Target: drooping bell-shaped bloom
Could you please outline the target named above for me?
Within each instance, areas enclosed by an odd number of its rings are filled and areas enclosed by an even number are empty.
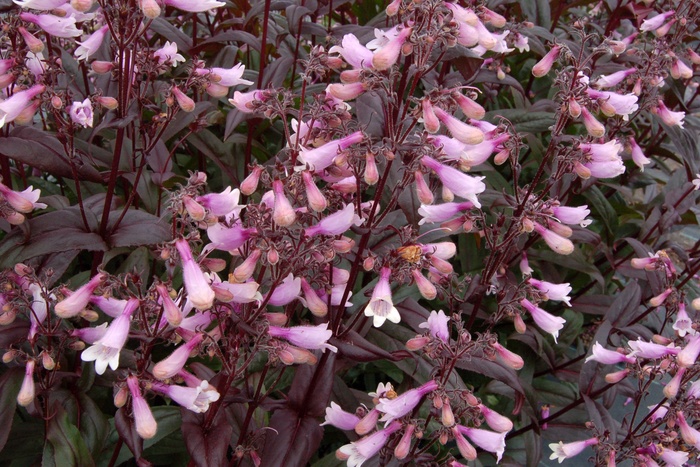
[[[494,343],[493,347],[496,351],[497,355],[501,360],[504,363],[511,368],[517,370],[521,369],[524,365],[524,360],[518,355],[502,346],[502,345],[498,343]]]
[[[467,144],[475,145],[484,141],[484,132],[476,127],[463,122],[438,107],[434,107],[433,110],[438,119],[445,125],[452,135],[455,138],[461,142]]]
[[[605,133],[605,128],[588,110],[585,106],[581,108],[581,113],[584,125],[589,135],[598,138],[602,137]]]
[[[89,98],[81,102],[73,102],[69,111],[69,114],[73,122],[84,127],[93,127],[93,109],[92,104]]]
[[[545,296],[545,300],[563,301],[567,306],[571,306],[569,293],[573,290],[569,283],[556,284],[550,282],[537,280],[531,277],[527,282],[531,285],[539,290]]]
[[[333,352],[337,352],[337,348],[327,343],[328,339],[332,338],[332,330],[328,330],[328,323],[323,323],[316,326],[295,326],[287,328],[274,326],[269,326],[268,332],[271,336],[284,339],[299,347],[311,350],[320,349],[324,352],[326,348]]]
[[[86,327],[73,329],[71,332],[71,336],[76,337],[81,340],[89,344],[95,343],[102,338],[103,338],[106,333],[108,324],[106,322],[96,327]]]
[[[496,454],[497,458],[497,463],[500,462],[502,456],[505,450],[505,432],[501,433],[497,433],[482,429],[465,427],[461,425],[456,425],[460,433],[468,437],[475,444],[486,451]]]
[[[353,83],[335,83],[328,85],[325,91],[334,98],[344,102],[353,100],[363,94],[367,89],[367,85],[363,82],[358,81]]]
[[[144,439],[149,439],[155,436],[157,429],[157,423],[146,400],[142,397],[138,379],[135,375],[130,375],[127,379],[127,384],[132,400],[132,409],[136,430],[140,437]]]
[[[670,287],[668,288],[658,295],[653,297],[649,300],[649,305],[653,307],[658,307],[662,305],[666,300],[673,292],[673,288]]]
[[[631,93],[624,95],[612,92],[600,91],[590,88],[588,88],[586,92],[590,98],[601,100],[606,106],[610,106],[612,113],[621,116],[626,120],[628,120],[630,115],[638,109],[638,97]],[[611,116],[606,110],[607,107],[601,106],[601,108],[606,115]]]
[[[650,164],[651,160],[645,156],[641,148],[637,143],[634,138],[630,136],[629,141],[631,156],[633,161],[640,169],[642,171],[644,170],[644,166]]]
[[[622,149],[622,145],[616,140],[612,140],[604,144],[583,144],[579,147],[586,155],[588,160],[584,164],[592,176],[599,178],[613,178],[625,172],[625,168],[619,155]]]
[[[536,324],[544,331],[551,334],[554,338],[555,342],[557,342],[559,332],[567,321],[563,318],[555,316],[536,306],[526,299],[524,298],[519,302],[531,315]]]
[[[677,355],[677,359],[676,360],[678,364],[683,367],[689,367],[693,365],[697,360],[697,359],[700,354],[700,334],[696,334],[689,337],[685,346]]]
[[[329,407],[326,408],[325,413],[325,421],[320,426],[331,425],[342,430],[353,430],[360,420],[361,419],[354,414],[343,411],[341,407],[336,402],[331,402]]]
[[[532,75],[538,78],[544,76],[548,74],[559,55],[561,48],[560,46],[553,46],[547,54],[532,68]]]
[[[216,249],[226,251],[232,251],[236,250],[242,246],[258,232],[256,227],[244,228],[240,223],[236,223],[232,226],[228,227],[221,223],[217,223],[207,228],[207,234],[211,243],[204,248],[207,249]]]
[[[30,105],[32,99],[46,89],[44,85],[37,84],[25,90],[16,92],[8,98],[0,103],[0,128],[16,119],[26,107]]]
[[[365,462],[376,455],[384,446],[391,435],[400,429],[402,425],[398,422],[394,422],[387,427],[359,440],[343,446],[338,449],[337,455],[340,454],[342,458],[347,460],[348,467],[359,467]]]
[[[585,362],[594,361],[605,364],[634,363],[636,360],[634,356],[630,355],[626,355],[616,351],[605,349],[600,343],[596,342],[591,350],[591,355],[586,358]]]
[[[570,225],[574,225],[578,224],[582,227],[587,227],[592,221],[585,218],[591,213],[587,205],[577,207],[561,206],[554,206],[552,209],[554,216],[562,223]]]
[[[640,32],[654,31],[661,27],[666,21],[666,19],[674,15],[675,11],[671,9],[670,11],[659,14],[651,18],[643,20],[643,21],[639,29]]]
[[[120,352],[127,340],[132,314],[139,308],[139,300],[135,298],[131,298],[127,302],[121,314],[116,318],[112,322],[108,327],[103,337],[96,341],[93,345],[82,352],[81,359],[86,362],[95,361],[95,370],[97,374],[103,374],[109,364],[112,370],[118,369]]]
[[[216,390],[204,394],[202,386],[198,386],[190,387],[174,385],[169,385],[157,382],[152,383],[152,384],[152,389],[168,397],[181,406],[195,413],[203,413],[207,411],[211,402],[218,400],[220,396]],[[207,382],[207,388],[209,387]]]
[[[35,365],[35,361],[31,359],[26,362],[25,369],[25,374],[18,394],[17,395],[17,400],[18,404],[24,407],[28,406],[33,402],[35,395],[35,385],[33,376]]]
[[[380,272],[380,276],[369,302],[364,310],[364,316],[373,317],[373,323],[374,327],[381,327],[387,319],[394,323],[399,323],[401,318],[400,314],[393,304],[390,283],[391,269],[387,267],[383,267]]]
[[[629,76],[637,72],[637,68],[628,68],[630,69],[621,70],[617,72],[613,73],[609,75],[602,75],[596,79],[595,83],[594,83],[597,88],[606,88],[613,87],[620,83]]]
[[[475,207],[480,208],[481,205],[476,195],[485,191],[486,187],[482,181],[484,177],[474,177],[463,173],[456,169],[442,164],[427,156],[421,158],[421,164],[434,171],[445,187],[455,194],[473,203]]]
[[[680,388],[683,377],[687,369],[683,367],[679,367],[676,372],[676,373],[666,385],[664,386],[663,393],[666,398],[671,399],[675,398]]]
[[[203,68],[199,68],[194,72],[199,75],[209,75],[211,80],[220,86],[229,87],[239,85],[239,84],[250,85],[254,84],[253,82],[241,78],[245,70],[245,66],[239,63],[229,69],[214,67],[210,69]]]
[[[302,147],[298,157],[299,162],[307,166],[314,171],[321,171],[332,165],[339,152],[346,149],[352,145],[361,142],[364,138],[362,131],[357,131],[345,137],[337,140],[333,140],[316,148],[308,149]]]
[[[422,204],[417,213],[423,217],[419,222],[419,226],[427,223],[431,223],[444,222],[451,219],[465,211],[471,210],[474,206],[473,202],[467,201],[468,202],[454,203],[445,203],[437,205],[430,205]]]
[[[396,36],[391,39],[383,46],[379,49],[375,51],[372,57],[372,66],[379,71],[383,71],[388,69],[395,64],[399,57],[402,47],[412,32],[412,28],[408,27],[401,30]]]
[[[697,333],[693,327],[693,322],[687,313],[685,304],[681,302],[676,316],[676,319],[673,325],[673,329],[677,332],[680,337],[683,337],[687,334],[694,335]]]
[[[159,65],[169,65],[175,67],[181,62],[183,63],[187,60],[180,54],[178,52],[177,44],[174,42],[166,41],[162,47],[154,51],[153,55],[157,60]],[[159,16],[160,12],[155,16]]]
[[[262,91],[258,90],[254,90],[244,93],[237,91],[234,92],[234,97],[228,100],[230,104],[236,107],[240,111],[244,113],[254,113],[253,101],[263,101],[263,102],[267,99],[266,94]]]
[[[681,111],[672,111],[666,107],[662,100],[659,100],[657,106],[655,110],[660,119],[666,124],[670,126],[678,126],[682,129],[684,126],[685,112]]]
[[[432,310],[426,322],[419,324],[419,328],[428,329],[431,336],[441,340],[448,344],[450,336],[448,327],[449,319],[442,310],[436,311]]]
[[[37,54],[41,53],[44,49],[44,43],[39,39],[35,36],[29,32],[23,27],[19,27],[18,30],[22,36],[26,45],[31,53]]]
[[[466,117],[473,119],[479,120],[485,117],[485,109],[479,104],[473,100],[466,96],[458,92],[455,93],[451,94],[456,101],[459,106],[462,110]]]
[[[162,0],[163,3],[183,11],[192,12],[205,12],[225,5],[227,3],[214,0]]]
[[[75,50],[74,54],[77,60],[87,60],[91,54],[92,55],[98,51],[103,42],[106,35],[109,30],[109,26],[105,25],[92,34],[83,42],[76,42],[81,45]]]
[[[437,290],[434,284],[424,276],[420,270],[415,269],[410,272],[418,289],[421,294],[424,298],[428,300],[432,300],[436,298],[437,294]]]
[[[158,379],[163,380],[174,377],[181,370],[182,370],[194,349],[196,349],[203,340],[205,336],[201,333],[196,333],[190,341],[180,346],[167,357],[156,364],[153,369],[152,374]]]
[[[329,53],[337,53],[341,55],[346,62],[354,68],[358,69],[367,68],[372,68],[373,52],[360,44],[358,38],[352,34],[344,35],[340,46],[334,46],[329,49]]]
[[[598,444],[598,438],[591,438],[586,440],[569,443],[565,443],[562,442],[549,444],[549,448],[554,452],[550,456],[550,460],[557,459],[560,464],[566,459],[573,457],[581,453],[585,449],[590,446]]]
[[[76,18],[71,16],[69,17],[60,17],[49,14],[44,14],[38,15],[26,12],[20,13],[20,18],[25,21],[33,23],[52,36],[66,38],[77,37],[81,35],[82,31],[75,26],[76,22]]]
[[[344,208],[324,218],[318,223],[303,230],[307,236],[312,237],[316,235],[337,235],[344,234],[352,225],[359,226],[365,221],[357,215],[353,204],[347,204]]]
[[[100,272],[96,275],[87,283],[82,286],[65,299],[55,305],[55,313],[62,318],[70,318],[76,316],[85,309],[90,302],[90,298],[99,285],[107,278],[105,273]]]
[[[232,213],[237,214],[244,206],[238,204],[240,197],[240,193],[239,189],[233,189],[229,186],[222,193],[211,193],[196,197],[195,200],[208,210],[213,215],[219,217],[227,216]]]
[[[212,307],[215,298],[215,294],[210,285],[207,279],[197,263],[194,259],[188,241],[181,238],[176,241],[175,245],[180,257],[182,263],[183,279],[188,298],[196,309],[201,310],[205,310]]]
[[[268,300],[268,304],[276,306],[283,306],[298,298],[301,292],[301,281],[299,277],[295,277],[290,273],[274,290]]]
[[[433,380],[431,380],[417,388],[408,391],[392,399],[385,398],[381,398],[379,404],[376,405],[376,409],[384,415],[379,419],[387,424],[412,412],[421,401],[425,395],[433,391],[438,388],[438,384]]]
[[[513,429],[513,425],[512,421],[508,418],[487,407],[482,404],[479,404],[479,409],[489,427],[497,432],[502,433],[507,432]]]
[[[636,340],[627,342],[632,351],[629,355],[636,357],[652,359],[657,359],[662,358],[668,355],[677,355],[681,349],[672,344],[668,345],[663,345],[651,342],[643,341],[640,337]]]
[[[669,449],[664,447],[659,446],[657,447],[660,451],[657,457],[661,460],[669,467],[682,467],[688,462],[689,458],[689,453],[681,451],[677,451]]]
[[[699,431],[688,424],[682,411],[678,411],[676,414],[676,420],[678,424],[680,433],[683,440],[688,444],[696,447],[697,450],[700,440],[700,431]]]
[[[37,202],[41,194],[39,189],[35,189],[31,186],[21,192],[16,192],[0,182],[0,194],[13,209],[20,213],[28,213],[36,209],[42,209],[47,207],[47,204]]]
[[[185,112],[190,112],[194,111],[195,107],[195,102],[181,90],[175,85],[171,90],[172,94],[175,98],[180,108]]]
[[[534,225],[534,229],[543,239],[552,250],[559,254],[566,255],[571,254],[574,250],[574,246],[571,241],[546,228],[535,222]]]
[[[459,429],[459,425],[454,425],[451,430],[461,456],[468,461],[475,460],[477,456],[477,452],[475,448],[471,445],[460,431]]]

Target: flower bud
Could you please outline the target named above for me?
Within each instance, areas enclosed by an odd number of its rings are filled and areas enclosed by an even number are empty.
[[[271,247],[268,251],[266,255],[267,262],[272,265],[274,265],[278,263],[279,259],[279,255],[277,251],[274,247]]]
[[[422,112],[422,116],[425,130],[432,134],[436,133],[440,128],[440,122],[436,116],[431,103],[429,99],[425,98],[421,102]]]
[[[44,50],[44,43],[39,39],[29,32],[23,27],[19,27],[18,30],[22,36],[27,46],[32,53],[37,54]]]
[[[57,95],[53,95],[51,99],[51,104],[54,109],[59,110],[63,107],[63,103],[61,98]]]
[[[406,344],[406,349],[410,351],[418,351],[424,347],[430,342],[430,338],[426,336],[420,336],[408,340]]]
[[[191,98],[186,95],[177,87],[173,87],[171,92],[176,100],[181,109],[185,112],[190,112],[194,111],[195,107],[195,102]]]
[[[605,127],[588,111],[586,107],[582,107],[581,110],[584,125],[588,133],[595,138],[599,138],[605,135]]]
[[[281,180],[275,180],[273,183],[274,201],[273,214],[273,220],[278,226],[287,227],[293,224],[296,220],[296,214],[291,204],[287,198],[284,191],[284,186]]]
[[[513,318],[515,330],[520,334],[524,334],[527,330],[526,324],[525,323],[521,315],[519,314],[515,314]]]
[[[91,68],[95,73],[102,74],[109,73],[114,67],[114,63],[105,61],[96,61],[91,62]]]
[[[245,282],[252,276],[254,272],[258,262],[262,255],[262,251],[258,249],[254,249],[249,255],[239,266],[235,268],[232,275],[235,281],[241,283]]]
[[[139,0],[139,6],[142,12],[146,17],[150,19],[154,19],[160,16],[161,10],[160,6],[156,0]]]
[[[118,102],[116,98],[105,96],[100,96],[95,99],[96,102],[102,106],[109,110],[115,110],[118,106]]]
[[[569,113],[572,118],[577,118],[581,115],[582,109],[580,105],[575,98],[571,97],[568,102],[568,109]]]
[[[120,408],[127,404],[128,396],[129,393],[126,387],[122,386],[117,391],[114,395],[113,400],[114,404],[116,408]]]
[[[263,168],[259,166],[255,166],[252,170],[250,174],[246,177],[239,187],[242,194],[248,196],[255,192],[257,189],[259,181]]]
[[[7,364],[11,362],[15,359],[17,355],[17,351],[11,349],[4,353],[2,359],[3,363]]]
[[[555,46],[533,67],[532,71],[532,75],[538,78],[544,76],[549,73],[555,61],[558,57],[560,52],[561,46]]]
[[[309,207],[316,212],[323,212],[327,207],[327,200],[314,182],[311,173],[307,171],[302,172],[302,176],[306,191]]]
[[[82,13],[87,12],[92,8],[93,4],[93,0],[71,0],[70,2],[70,6],[75,10]]]
[[[379,175],[374,153],[369,152],[366,156],[366,162],[364,174],[364,179],[367,184],[371,186],[376,184],[379,179]]]
[[[18,404],[24,407],[28,406],[33,402],[35,395],[35,385],[33,377],[35,362],[34,360],[28,360],[25,367],[25,375],[19,392],[17,396],[17,400]]]
[[[624,369],[619,371],[607,374],[605,377],[605,381],[610,384],[615,384],[621,381],[627,377],[631,370],[629,369]]]
[[[411,270],[411,273],[413,278],[419,291],[424,298],[428,300],[432,300],[436,298],[437,294],[437,289],[418,269]]]

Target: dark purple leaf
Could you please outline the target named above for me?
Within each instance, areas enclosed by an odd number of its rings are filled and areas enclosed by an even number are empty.
[[[161,35],[168,40],[177,44],[179,50],[189,50],[192,46],[192,40],[190,36],[182,31],[162,17],[154,19],[151,24],[150,27],[153,31]]]
[[[123,406],[117,410],[114,418],[115,426],[120,437],[131,451],[136,459],[140,459],[143,451],[143,440],[136,431],[133,419],[128,415],[127,411]]]
[[[613,442],[616,440],[619,423],[602,404],[592,399],[584,393],[583,397],[589,414],[596,427],[600,430],[606,430],[610,432],[610,438]]]
[[[516,372],[512,369],[504,366],[496,361],[492,361],[479,357],[473,356],[468,359],[459,359],[456,365],[459,368],[478,373],[502,382],[522,395],[527,394]]]
[[[325,413],[332,388],[333,379],[335,374],[334,369],[336,353],[328,353],[320,358],[318,364],[313,366],[309,365],[302,365],[297,367],[295,376],[290,389],[288,399],[289,403],[289,407],[299,412],[300,418],[309,415],[313,417],[318,417]]]
[[[308,461],[316,452],[323,436],[323,429],[315,417],[299,417],[298,413],[291,409],[283,409],[275,412],[271,419],[262,454],[262,465],[269,466],[300,466],[307,465]]]
[[[167,241],[171,239],[171,232],[169,223],[164,219],[153,215],[145,211],[129,209],[115,231],[113,231],[108,240],[109,244],[114,248],[121,247],[129,247],[147,245],[152,245]],[[121,211],[113,211],[110,215],[110,228],[121,214]]]
[[[12,344],[25,340],[28,334],[30,325],[28,320],[16,320],[9,324],[0,327],[0,348],[7,349]]]
[[[16,408],[16,398],[19,392],[23,379],[24,373],[21,367],[15,367],[7,370],[0,378],[0,452],[4,448],[10,433]],[[3,349],[8,346],[2,345]]]
[[[329,343],[338,347],[338,353],[341,357],[358,362],[367,362],[385,359],[392,361],[400,360],[400,357],[386,351],[368,341],[354,330],[350,330],[342,339],[332,338]]]
[[[621,292],[617,294],[615,299],[605,316],[605,319],[610,322],[613,327],[618,328],[624,327],[641,313],[645,308],[640,307],[642,296],[641,287],[634,281],[628,284]]]
[[[367,135],[380,138],[384,136],[384,117],[381,99],[376,93],[370,91],[359,96],[355,102],[355,108],[358,120],[362,125],[362,129]]]
[[[182,432],[188,452],[195,465],[202,467],[214,467],[227,465],[227,459],[226,455],[233,431],[233,427],[229,424],[223,411],[218,411],[211,425],[206,429],[202,426],[206,417],[202,414],[196,414],[189,410],[182,408]]]

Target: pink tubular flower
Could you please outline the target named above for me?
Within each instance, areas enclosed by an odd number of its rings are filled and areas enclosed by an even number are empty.
[[[250,85],[254,84],[253,82],[241,78],[245,70],[245,66],[240,63],[228,69],[215,67],[210,69],[200,68],[196,70],[196,75],[209,75],[211,80],[215,83],[221,86],[228,87],[239,85],[239,84]]]
[[[561,48],[560,46],[555,46],[533,67],[532,72],[533,76],[538,78],[544,76],[549,73],[556,59],[558,58]]]
[[[428,98],[421,99],[422,118],[425,130],[431,133],[436,133],[440,128],[440,122],[436,116],[434,110],[434,108]]]
[[[529,265],[529,263],[526,252],[523,251],[521,258],[521,260],[519,263],[519,267],[521,271],[522,276],[524,277],[532,274],[534,271]]]
[[[460,454],[464,459],[469,460],[475,460],[477,456],[476,450],[466,439],[459,429],[459,425],[455,425],[451,429]]]
[[[598,444],[598,438],[591,438],[586,440],[563,444],[563,442],[549,444],[549,448],[554,452],[550,456],[550,460],[557,459],[559,463],[562,463],[565,459],[573,457],[581,453],[585,449],[590,446]]]
[[[97,287],[107,278],[105,273],[100,272],[92,278],[89,282],[82,286],[65,299],[55,305],[55,313],[62,318],[70,318],[75,316],[84,310],[89,303],[91,296]]]
[[[266,94],[262,91],[258,90],[254,90],[244,93],[237,91],[234,92],[234,97],[228,100],[230,104],[236,107],[240,111],[244,113],[254,113],[253,101],[264,101],[267,99]]]
[[[685,112],[681,111],[676,112],[668,109],[665,105],[662,100],[659,100],[656,109],[656,113],[662,121],[666,124],[670,126],[678,126],[682,129],[684,126]]]
[[[671,399],[675,398],[680,388],[683,377],[687,369],[683,367],[679,367],[676,372],[676,373],[666,385],[664,386],[663,393],[666,398]]]
[[[354,429],[357,434],[361,436],[368,433],[376,428],[380,413],[376,408],[372,408],[355,426]]]
[[[408,27],[402,30],[379,49],[374,52],[371,63],[374,68],[379,71],[383,71],[388,69],[396,63],[401,52],[402,47],[412,32],[412,28]]]
[[[678,411],[676,414],[676,421],[677,421],[682,439],[688,444],[696,447],[696,450],[700,444],[700,432],[688,424],[682,411]]]
[[[586,363],[592,360],[604,364],[634,363],[636,361],[635,357],[631,355],[627,355],[614,351],[605,349],[600,343],[596,342],[592,348],[592,352],[590,356],[585,359]]]
[[[511,368],[515,370],[521,369],[524,365],[524,360],[518,355],[512,352],[504,347],[498,343],[494,343],[493,347],[496,351],[498,356],[504,364]]]
[[[153,54],[157,60],[159,65],[169,65],[173,67],[177,66],[179,62],[185,62],[186,60],[182,55],[178,53],[177,44],[174,42],[166,41],[162,47],[156,50]],[[157,17],[161,13],[158,13]]]
[[[33,377],[35,366],[35,360],[27,360],[25,368],[25,375],[16,399],[19,405],[26,407],[30,405],[33,401],[35,396],[35,385]]]
[[[321,212],[325,210],[328,204],[327,200],[314,181],[312,174],[308,171],[302,171],[302,177],[307,197],[308,204],[311,209],[317,212]]]
[[[325,421],[320,426],[331,425],[342,430],[353,430],[360,420],[355,414],[343,411],[337,403],[331,402],[329,407],[326,408],[325,413]]]
[[[588,160],[584,165],[589,169],[592,176],[599,178],[613,178],[625,172],[625,168],[619,155],[622,149],[622,145],[616,140],[612,140],[604,144],[581,144],[580,148],[586,155]]]
[[[460,425],[456,425],[460,433],[470,438],[473,443],[486,451],[496,454],[497,458],[497,463],[500,462],[502,456],[505,449],[505,437],[506,433],[497,433],[486,430],[475,428],[471,428]]]
[[[364,138],[362,131],[357,131],[345,137],[331,141],[319,147],[311,149],[307,149],[302,147],[297,160],[302,164],[307,165],[312,171],[321,171],[332,165],[339,152],[346,149],[352,145],[361,142]]]
[[[139,382],[136,376],[130,375],[127,379],[127,385],[131,394],[133,414],[136,430],[140,437],[144,439],[149,439],[155,436],[157,429],[157,424],[149,407],[147,402],[143,397],[139,386]]]
[[[344,101],[354,100],[365,92],[367,88],[366,84],[362,82],[346,83],[334,83],[327,86],[326,92],[336,99]]]
[[[175,303],[168,292],[167,287],[163,284],[156,284],[156,291],[160,299],[161,304],[163,308],[163,317],[171,326],[178,326],[181,324],[183,317],[182,311]]]
[[[432,310],[426,322],[419,324],[419,328],[428,329],[431,336],[440,340],[448,344],[450,338],[448,326],[449,319],[442,310],[436,311]]]
[[[127,302],[121,314],[111,322],[103,337],[96,341],[93,345],[82,352],[81,359],[86,362],[95,361],[95,370],[97,374],[103,374],[108,366],[113,370],[118,369],[120,352],[127,340],[130,326],[131,316],[139,307],[139,300],[135,298],[131,298]]]
[[[391,275],[391,270],[387,267],[383,267],[380,272],[380,277],[375,287],[371,298],[364,310],[364,315],[368,317],[372,316],[374,328],[382,326],[387,319],[394,323],[399,323],[401,318],[400,314],[393,304],[390,284],[389,280]]]
[[[214,292],[204,274],[197,263],[193,258],[189,243],[184,239],[180,238],[175,243],[176,248],[179,253],[182,264],[183,276],[183,280],[189,299],[195,308],[199,310],[205,310],[212,307],[215,297]]]
[[[422,204],[417,213],[423,217],[419,223],[419,224],[443,222],[451,219],[465,211],[472,209],[474,205],[471,201],[459,203],[445,203],[438,205],[430,205]]]
[[[659,14],[650,19],[645,19],[639,29],[640,32],[654,31],[662,26],[666,20],[676,12],[674,10],[670,10],[670,11]]]
[[[109,29],[107,25],[104,25],[84,41],[77,43],[81,45],[76,49],[74,53],[78,61],[83,60],[87,60],[89,56],[97,52],[97,51],[103,42],[106,35]]]
[[[89,98],[81,102],[73,102],[69,111],[70,117],[73,122],[84,127],[93,127],[93,111],[92,104]]]
[[[301,284],[301,288],[303,292],[305,305],[311,312],[314,316],[323,317],[328,313],[328,307],[326,302],[322,300],[316,292],[306,280],[302,277],[300,278]]]
[[[420,161],[422,165],[436,172],[438,177],[446,188],[456,195],[471,201],[475,207],[480,208],[481,205],[476,195],[485,191],[486,187],[482,181],[484,177],[474,177],[463,173],[456,169],[442,164],[427,156],[423,156]]]
[[[508,432],[513,429],[513,425],[512,421],[508,418],[494,411],[487,407],[482,404],[479,404],[479,409],[489,427],[497,432],[502,433]]]
[[[587,227],[592,221],[585,218],[591,213],[587,205],[577,207],[559,206],[552,207],[552,210],[555,217],[561,222],[565,224],[572,225],[578,224],[582,227]]]
[[[295,278],[291,273],[283,280],[281,284],[276,287],[268,299],[268,304],[276,306],[283,306],[291,302],[299,297],[301,293],[301,280],[299,277]]]
[[[197,333],[190,341],[180,346],[167,357],[159,362],[155,365],[152,372],[155,377],[160,380],[171,378],[177,374],[182,370],[190,355],[197,346],[203,341],[204,337],[202,333]]]
[[[424,396],[438,388],[438,385],[433,379],[417,388],[412,389],[392,399],[380,398],[380,402],[376,405],[376,409],[384,415],[379,419],[387,424],[412,412],[416,406],[420,403]]]
[[[544,294],[547,300],[562,301],[570,307],[571,306],[569,294],[572,290],[569,283],[556,284],[545,281],[541,281],[530,277],[527,282]]]
[[[357,441],[345,445],[338,449],[338,453],[348,462],[348,467],[360,467],[365,462],[376,455],[384,446],[387,442],[390,436],[401,428],[401,423],[395,421],[387,427]]]
[[[658,455],[660,460],[664,461],[667,466],[684,466],[688,462],[689,458],[689,453],[680,451],[675,451],[664,447],[658,446],[658,449],[660,449],[660,453]]]
[[[190,387],[162,384],[164,383],[153,382],[152,389],[168,397],[181,406],[195,413],[203,413],[207,411],[211,402],[214,402],[219,399],[220,395],[216,390],[205,391],[210,388],[207,382],[203,388],[201,385]]]
[[[667,355],[677,355],[681,349],[671,344],[667,346],[650,342],[646,342],[639,338],[635,341],[629,341],[628,346],[633,350],[629,355],[631,356],[652,359],[657,359],[665,357]]]
[[[328,323],[324,323],[316,326],[297,326],[286,328],[274,326],[269,326],[268,332],[271,336],[285,339],[294,345],[303,348],[310,350],[321,349],[324,353],[327,348],[333,352],[337,352],[337,348],[327,343],[328,339],[332,338],[332,331],[328,329]]]
[[[339,235],[345,233],[352,225],[359,226],[365,221],[355,213],[355,205],[349,204],[342,209],[324,218],[317,224],[307,228],[304,231],[307,236],[312,237],[316,235]]]
[[[71,331],[71,336],[76,337],[81,340],[89,344],[92,344],[103,338],[107,330],[108,323],[103,323],[103,324],[96,327],[92,327],[76,328]]]
[[[25,108],[31,104],[31,99],[40,94],[46,89],[44,85],[37,84],[26,90],[15,92],[14,94],[4,101],[0,102],[0,129],[7,123],[14,121],[22,112]]]
[[[52,36],[66,38],[77,37],[81,35],[82,31],[76,28],[76,18],[71,16],[63,18],[49,14],[38,15],[26,12],[21,12],[20,17],[22,20],[36,24],[43,30]]]
[[[415,269],[410,272],[418,289],[421,294],[424,298],[428,300],[432,300],[436,298],[437,294],[437,290],[434,284],[423,275],[420,270]]]
[[[679,309],[677,313],[676,319],[673,325],[673,329],[677,332],[680,337],[684,337],[686,334],[695,335],[696,333],[695,329],[692,326],[693,322],[690,318],[687,313],[685,304],[682,301],[679,305]]]
[[[479,120],[485,117],[485,110],[480,104],[458,92],[451,95],[456,101],[459,106],[462,110],[466,117],[473,119]]]
[[[629,120],[629,115],[636,111],[638,108],[638,97],[632,93],[623,95],[612,92],[600,91],[588,87],[587,92],[588,96],[593,99],[598,99],[602,101],[601,109],[607,116],[618,115],[623,116],[624,120]],[[606,110],[609,107],[612,114]]]
[[[31,186],[21,192],[16,192],[0,182],[0,194],[4,197],[6,202],[15,210],[20,213],[28,213],[36,209],[42,209],[47,207],[47,204],[37,202],[41,194],[39,189],[35,189]]]
[[[244,244],[257,233],[257,228],[253,227],[247,228],[242,227],[239,222],[230,227],[228,227],[221,223],[217,223],[207,228],[207,234],[211,243],[205,247],[206,250],[211,249],[216,249],[230,252],[236,250]]]
[[[163,0],[163,4],[171,6],[183,11],[192,12],[205,12],[225,5],[225,2],[213,0]]]
[[[598,138],[602,137],[605,133],[605,127],[590,113],[586,107],[581,107],[581,113],[584,125],[589,135]]]
[[[534,305],[529,300],[522,298],[520,303],[532,316],[536,324],[544,331],[553,335],[555,342],[557,342],[559,331],[563,328],[566,321],[564,318],[558,317],[550,314],[544,310]]]
[[[642,171],[644,170],[644,166],[649,164],[652,161],[646,157],[643,152],[641,148],[632,136],[630,136],[629,141],[631,156],[633,161],[640,169]]]
[[[438,107],[434,107],[433,110],[438,119],[445,125],[452,135],[455,138],[461,142],[467,144],[475,145],[484,141],[484,133],[478,128],[465,123],[454,117]]]
[[[398,459],[404,459],[408,455],[410,450],[412,437],[416,427],[412,424],[408,424],[400,440],[397,444],[394,451],[394,456]]]
[[[217,217],[227,216],[232,213],[237,214],[244,206],[238,204],[240,196],[240,192],[239,189],[233,189],[233,191],[230,186],[220,193],[211,193],[196,197],[196,201],[208,210],[213,215]]]
[[[49,11],[59,7],[65,4],[67,0],[14,0],[14,3],[23,8],[27,8],[37,10],[45,11]]]
[[[351,34],[344,35],[340,46],[334,46],[329,49],[329,53],[337,53],[341,55],[346,62],[354,68],[358,69],[367,68],[372,68],[373,52],[360,44],[356,36]]]
[[[638,70],[635,68],[631,68],[623,70],[607,75],[601,75],[594,83],[597,88],[605,88],[614,87],[625,79],[629,76],[635,73]]]
[[[700,353],[700,334],[696,334],[689,337],[685,347],[677,354],[677,358],[676,360],[678,364],[683,367],[689,367],[693,365],[696,361]]]
[[[552,250],[559,254],[566,255],[571,254],[574,250],[574,246],[572,242],[566,238],[563,237],[552,231],[547,229],[535,222],[534,225],[534,229],[543,239]]]

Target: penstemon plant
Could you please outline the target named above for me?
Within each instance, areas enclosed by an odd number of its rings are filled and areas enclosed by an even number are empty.
[[[443,0],[238,2],[206,0],[16,0],[3,6],[0,48],[0,228],[0,345],[5,350],[0,378],[0,460],[11,465],[355,466],[384,465],[535,465],[577,457],[595,465],[685,465],[697,462],[700,449],[699,367],[700,253],[697,77],[700,13],[691,0],[548,3],[448,2]]]

